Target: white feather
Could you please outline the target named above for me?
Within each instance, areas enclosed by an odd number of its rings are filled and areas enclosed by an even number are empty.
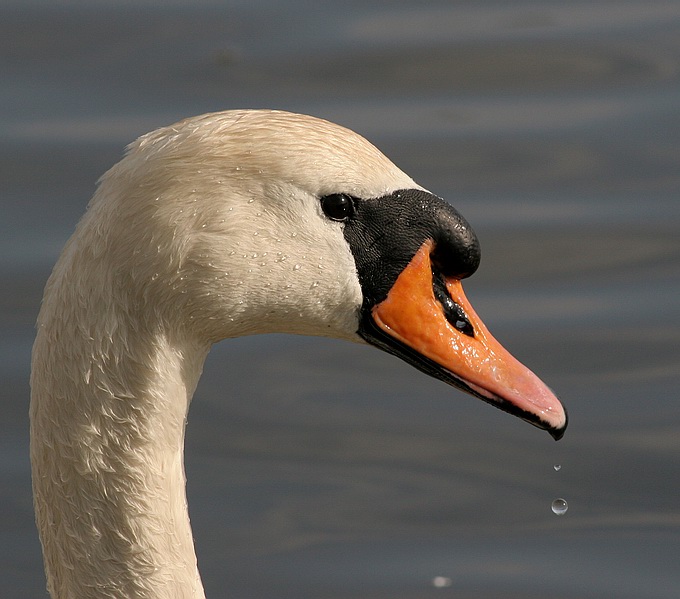
[[[374,198],[398,189],[419,187],[369,143],[351,131],[319,119],[275,111],[233,111],[192,118],[145,135],[129,146],[126,156],[102,177],[98,190],[53,271],[45,291],[33,356],[31,415],[31,453],[37,521],[43,545],[49,589],[54,598],[203,598],[186,506],[183,449],[186,414],[210,344],[225,338],[257,333],[280,332],[330,336],[357,341],[358,312],[362,299],[354,261],[339,224],[322,215],[318,197],[339,192]]]

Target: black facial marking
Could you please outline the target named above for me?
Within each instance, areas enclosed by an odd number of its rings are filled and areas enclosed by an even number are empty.
[[[480,248],[476,237],[467,221],[451,206],[443,200],[425,191],[414,189],[405,189],[378,198],[354,199],[354,215],[345,222],[344,235],[353,253],[364,298],[363,309],[364,313],[384,299],[398,277],[425,241],[431,239],[435,242],[432,257],[433,265],[443,276],[467,277],[477,269],[480,259]]]
[[[442,306],[445,317],[450,324],[459,331],[468,336],[474,337],[474,330],[465,313],[460,305],[453,301],[449,294],[444,280],[440,273],[433,271],[433,291],[436,299]]]

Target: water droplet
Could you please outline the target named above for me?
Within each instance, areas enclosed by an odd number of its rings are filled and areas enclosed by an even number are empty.
[[[568,505],[566,500],[561,498],[557,498],[552,502],[551,507],[552,511],[557,515],[564,515],[568,509]]]
[[[293,268],[294,271],[300,270],[301,269],[301,265],[299,264],[295,264]]]
[[[319,286],[319,282],[318,281],[314,281],[312,284],[312,288],[315,288]]]
[[[432,586],[436,588],[446,588],[452,586],[452,579],[448,577],[442,576],[435,576],[431,582]]]
[[[297,238],[297,232],[292,232],[291,235],[291,237],[295,238],[296,236]]]
[[[561,469],[561,465],[559,464],[555,464],[553,467],[555,471],[559,471]]]

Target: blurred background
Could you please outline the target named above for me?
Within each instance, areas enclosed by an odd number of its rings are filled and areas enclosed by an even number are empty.
[[[0,596],[46,598],[39,543],[33,522],[28,455],[29,362],[35,318],[48,272],[92,194],[98,177],[121,157],[125,145],[144,132],[193,114],[232,108],[280,108],[332,119],[368,137],[419,183],[453,203],[473,225],[482,243],[483,265],[465,287],[474,306],[498,338],[555,389],[570,411],[571,425],[562,442],[371,349],[331,340],[262,336],[221,343],[211,353],[190,414],[186,447],[189,503],[207,597],[302,599],[410,599],[435,597],[465,599],[672,599],[680,595],[680,304],[680,2],[648,0],[395,2],[229,1],[4,1],[0,3],[0,474]],[[566,515],[553,515],[550,503],[559,496],[569,503]]]

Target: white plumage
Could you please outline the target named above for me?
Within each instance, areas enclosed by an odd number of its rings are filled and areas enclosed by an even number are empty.
[[[317,197],[340,189],[368,198],[415,184],[363,138],[346,129],[316,118],[271,111],[234,111],[189,119],[146,135],[129,146],[126,157],[104,175],[86,213],[54,269],[45,292],[33,355],[31,418],[35,503],[52,595],[62,598],[109,597],[202,597],[184,495],[183,442],[186,413],[210,345],[220,339],[254,333],[282,332],[339,337],[359,341],[356,331],[361,295],[352,258],[338,223],[327,221],[321,212]]]

